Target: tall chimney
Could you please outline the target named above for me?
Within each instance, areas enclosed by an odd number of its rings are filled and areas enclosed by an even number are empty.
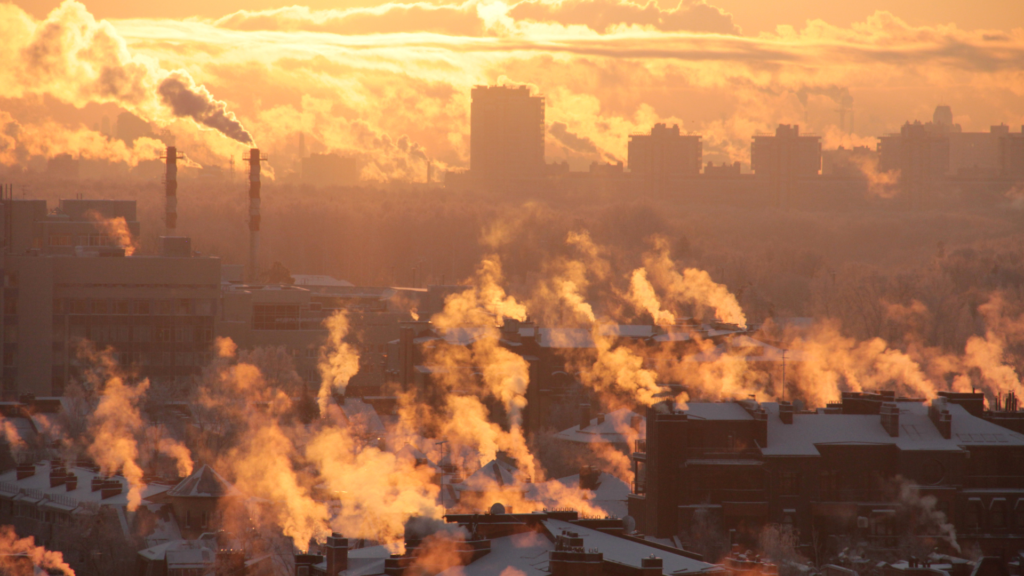
[[[259,281],[258,257],[259,247],[260,215],[260,197],[261,183],[260,178],[261,168],[260,164],[261,158],[259,149],[253,147],[250,152],[249,162],[250,166],[250,185],[249,189],[250,211],[250,220],[249,224],[250,232],[250,267],[249,271],[250,281],[254,283]]]
[[[167,234],[169,236],[173,236],[176,228],[177,210],[176,212],[177,168],[176,162],[178,158],[176,147],[172,146],[167,146],[165,155],[166,165],[165,190],[166,196],[166,215],[165,219]]]

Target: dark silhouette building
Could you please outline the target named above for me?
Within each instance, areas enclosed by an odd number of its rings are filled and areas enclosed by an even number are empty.
[[[678,125],[667,126],[661,122],[652,127],[650,135],[638,134],[629,136],[628,151],[628,168],[635,179],[639,180],[642,187],[646,192],[661,195],[680,188],[685,180],[695,178],[700,174],[702,162],[702,147],[701,136],[681,134]]]
[[[880,137],[878,146],[880,171],[898,170],[900,174],[900,182],[913,204],[919,202],[922,195],[934,181],[944,177],[950,169],[950,143],[949,134],[930,129],[928,125],[916,122],[904,124],[899,134],[892,134]]]
[[[777,206],[786,206],[793,197],[797,180],[818,176],[821,165],[821,144],[820,137],[800,134],[798,125],[782,125],[778,126],[775,135],[758,135],[754,137],[751,147],[751,169],[758,178],[767,180],[770,191]]]
[[[472,91],[471,118],[471,148],[470,169],[474,178],[486,180],[504,180],[542,177],[545,171],[544,148],[545,126],[545,99],[541,96],[532,96],[527,86],[510,87],[506,86],[475,86]]]
[[[647,441],[639,441],[634,456],[636,479],[628,510],[643,533],[666,538],[685,532],[696,514],[713,518],[721,528],[756,534],[759,527],[771,523],[793,526],[804,545],[837,546],[831,537],[847,535],[883,547],[892,547],[898,538],[924,533],[934,536],[943,520],[953,524],[961,547],[977,544],[986,556],[1012,554],[1024,533],[1024,436],[983,419],[983,394],[942,394],[928,404],[921,400],[897,399],[891,391],[876,394],[844,393],[841,402],[813,412],[795,410],[790,403],[759,403],[753,400],[727,403],[691,403],[684,411],[664,402],[647,410]],[[936,525],[915,531],[911,523],[922,514],[932,514]]]
[[[999,155],[1000,175],[1005,178],[1020,179],[1024,179],[1024,126],[1021,126],[1021,132],[1012,133],[1008,131],[1002,135],[999,141]]]

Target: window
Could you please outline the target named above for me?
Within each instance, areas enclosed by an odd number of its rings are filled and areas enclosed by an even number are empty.
[[[70,310],[72,314],[88,314],[88,301],[84,299],[72,299],[71,302],[71,310]]]
[[[831,500],[837,498],[838,478],[837,472],[833,470],[822,470],[820,473],[820,497],[824,500]]]
[[[111,341],[111,337],[109,327],[106,325],[91,325],[89,328],[89,338],[96,343],[105,343]]]
[[[253,330],[294,330],[299,328],[299,305],[292,305],[259,304],[254,306]]]
[[[799,476],[796,471],[788,470],[783,470],[779,472],[779,495],[795,495],[799,493]]]
[[[996,529],[1001,529],[1007,527],[1007,516],[1006,503],[1005,499],[999,498],[993,500],[990,507],[989,520],[989,527]]]
[[[65,299],[55,298],[53,301],[53,314],[67,314],[67,302]]]
[[[981,525],[981,510],[982,508],[980,500],[975,499],[971,499],[968,503],[966,521],[967,525],[970,530],[976,531],[980,529]]]
[[[195,314],[202,316],[212,316],[214,313],[214,301],[210,299],[197,299],[195,302]]]
[[[190,315],[192,312],[191,300],[187,299],[178,299],[176,309],[178,315]]]
[[[171,326],[157,326],[156,329],[156,341],[162,343],[167,342],[171,342],[174,336],[173,330]]]
[[[134,307],[133,312],[134,314],[143,315],[147,315],[151,313],[151,308],[149,300],[137,300],[133,302]]]
[[[125,315],[129,314],[129,301],[125,300],[115,300],[113,304],[113,314]]]
[[[72,245],[72,234],[51,234],[49,240],[49,245],[56,247],[66,247]]]
[[[208,526],[209,520],[209,516],[208,512],[203,511],[205,512],[202,512],[201,523],[201,527],[203,528],[207,528]]]
[[[157,308],[157,314],[162,315],[171,315],[173,311],[173,305],[172,301],[168,300],[158,300],[156,304]]]
[[[92,312],[95,314],[105,314],[109,313],[109,303],[105,300],[99,299],[93,301]]]
[[[137,325],[132,327],[133,341],[139,343],[146,342],[150,342],[152,339],[151,327],[147,325]]]
[[[130,341],[130,327],[126,325],[118,325],[113,328],[116,328],[116,342],[126,343]]]

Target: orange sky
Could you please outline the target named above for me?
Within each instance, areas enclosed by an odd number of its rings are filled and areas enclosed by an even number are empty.
[[[823,2],[819,0],[794,0],[776,1],[754,0],[718,0],[711,3],[730,13],[737,24],[747,34],[773,30],[779,24],[797,26],[810,19],[823,19],[833,24],[844,26],[863,20],[876,10],[887,10],[913,25],[955,24],[966,29],[997,29],[1006,31],[1024,25],[1024,8],[1017,0],[990,0],[979,2],[965,2],[961,0],[890,0],[883,2]],[[311,0],[292,2],[277,0],[178,0],[174,2],[143,2],[120,0],[98,0],[87,3],[91,12],[99,18],[182,18],[194,16],[214,18],[240,10],[264,10],[299,4],[315,9],[339,9],[383,4],[382,0]],[[61,0],[17,0],[13,2],[38,18],[42,18],[59,4]],[[658,3],[671,8],[671,1]]]
[[[289,169],[296,160],[298,132],[306,133],[307,150],[362,153],[372,160],[365,176],[380,179],[422,175],[426,156],[442,168],[467,165],[469,92],[474,83],[529,83],[547,97],[549,161],[568,160],[574,169],[585,169],[591,161],[624,159],[627,136],[662,120],[704,135],[705,160],[747,162],[751,134],[773,130],[777,123],[795,123],[823,136],[825,146],[874,145],[875,137],[914,119],[929,120],[936,104],[949,104],[965,130],[984,130],[1003,121],[1019,130],[1024,121],[1024,21],[1018,2],[974,3],[901,0],[871,7],[820,8],[824,3],[801,0],[786,3],[720,0],[713,5],[691,0],[670,8],[622,0],[439,0],[371,6],[322,2],[276,9],[268,1],[226,2],[129,3],[95,0],[82,5],[70,1],[51,13],[46,0],[28,6],[0,5],[0,29],[18,56],[0,64],[0,80],[10,89],[0,103],[0,115],[23,127],[0,135],[0,162],[13,162],[15,148],[49,156],[63,148],[102,146],[79,133],[39,142],[55,130],[39,128],[56,122],[73,132],[126,108],[169,130],[198,162],[221,164],[247,147],[208,128],[226,122],[248,132],[275,160],[271,169]],[[214,117],[184,116],[161,97],[158,86],[174,71],[199,91],[206,89]],[[853,134],[838,129],[838,109],[842,101],[852,102],[855,120]]]

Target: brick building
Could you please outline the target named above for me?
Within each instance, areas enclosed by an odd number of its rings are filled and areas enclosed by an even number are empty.
[[[901,510],[918,504],[906,501],[907,493],[936,497],[934,511],[942,512],[955,527],[960,546],[977,544],[985,554],[1007,557],[1019,547],[1024,534],[1024,436],[981,417],[981,394],[947,394],[931,401],[897,399],[892,393],[868,394],[844,393],[842,402],[814,412],[798,412],[788,403],[758,403],[754,400],[726,403],[692,403],[683,411],[663,402],[647,410],[647,441],[638,443],[633,458],[637,480],[628,507],[640,530],[659,537],[671,537],[683,532],[698,509],[716,518],[723,528],[750,534],[766,523],[789,524],[798,531],[803,544],[829,545],[829,536],[846,534],[888,546],[909,528],[900,521]]]

